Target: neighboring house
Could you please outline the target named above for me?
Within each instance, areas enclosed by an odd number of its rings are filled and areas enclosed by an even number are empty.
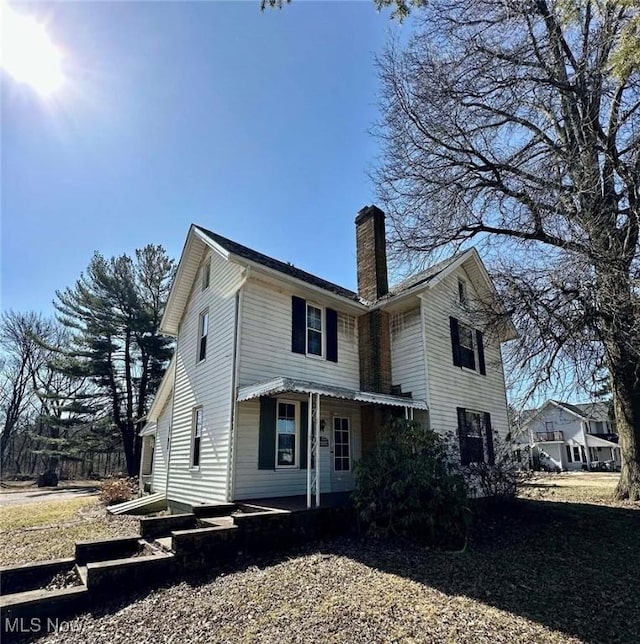
[[[516,451],[528,445],[534,459],[540,459],[541,468],[556,470],[597,469],[604,468],[615,469],[620,467],[620,450],[617,443],[618,439],[609,412],[609,404],[605,402],[574,404],[550,400],[538,409],[525,411],[521,426],[523,431],[514,436],[514,447]]]
[[[161,325],[162,332],[176,337],[176,352],[148,414],[143,436],[142,483],[149,491],[165,494],[171,508],[182,509],[195,504],[307,494],[307,505],[320,501],[320,493],[352,490],[354,463],[375,444],[377,431],[393,417],[413,418],[436,430],[457,434],[463,463],[493,459],[495,433],[505,438],[509,430],[500,343],[516,336],[513,326],[507,322],[499,338],[474,326],[473,303],[480,299],[500,307],[491,281],[475,249],[464,251],[389,290],[387,280],[384,213],[373,205],[362,209],[356,219],[358,294],[194,225],[190,227]]]

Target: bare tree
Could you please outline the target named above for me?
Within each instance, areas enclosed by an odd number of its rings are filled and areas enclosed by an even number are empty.
[[[38,337],[48,338],[52,332],[52,324],[37,313],[19,313],[8,310],[0,319],[0,343],[3,357],[0,372],[0,420],[1,424],[0,445],[1,464],[5,465],[6,451],[12,436],[19,427],[20,422],[27,413],[30,405],[36,397],[34,382],[35,375],[46,363],[48,352],[37,341]]]
[[[578,370],[587,368],[588,361],[601,360],[609,371],[623,462],[617,494],[622,498],[640,498],[640,85],[639,8],[629,0],[437,0],[420,12],[417,31],[404,49],[393,43],[379,61],[383,115],[378,132],[384,149],[375,180],[390,217],[397,251],[431,251],[472,241],[486,244],[496,278],[525,337],[520,363],[531,363],[540,380],[553,379],[560,358],[571,361]]]

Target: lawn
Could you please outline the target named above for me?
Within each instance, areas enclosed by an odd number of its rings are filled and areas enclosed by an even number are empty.
[[[138,532],[138,522],[130,517],[112,517],[108,516],[96,496],[86,497],[9,504],[0,506],[0,565],[11,565],[69,556],[73,556],[75,543],[78,541],[134,534]]]
[[[523,489],[524,496],[507,509],[485,511],[475,522],[469,549],[459,553],[438,552],[395,541],[370,541],[353,538],[314,544],[270,558],[245,558],[233,563],[237,570],[204,571],[175,585],[107,601],[101,609],[80,617],[76,625],[80,632],[48,635],[43,642],[109,642],[120,639],[139,642],[488,642],[495,643],[540,642],[638,642],[640,619],[636,589],[640,568],[640,512],[631,506],[613,507],[609,505],[616,477],[592,479],[588,475],[540,476]]]

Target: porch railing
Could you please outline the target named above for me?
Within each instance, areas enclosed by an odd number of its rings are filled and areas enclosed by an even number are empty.
[[[553,431],[549,432],[535,432],[536,441],[539,442],[562,441],[564,440],[562,431]]]

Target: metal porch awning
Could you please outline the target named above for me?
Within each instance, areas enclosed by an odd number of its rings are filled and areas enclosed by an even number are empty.
[[[278,377],[267,381],[253,384],[238,388],[237,397],[238,402],[248,401],[263,396],[272,396],[285,393],[311,394],[363,403],[369,403],[399,407],[413,409],[428,410],[427,402],[408,397],[356,390],[324,384],[282,377]]]

